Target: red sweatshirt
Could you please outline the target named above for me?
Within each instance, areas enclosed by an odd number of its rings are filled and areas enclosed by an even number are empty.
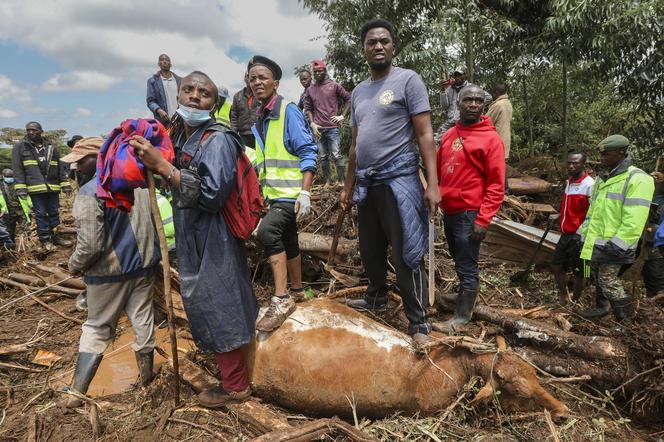
[[[505,172],[504,145],[489,118],[483,115],[478,123],[468,126],[463,126],[458,122],[444,134],[437,155],[437,167],[441,197],[441,207],[444,213],[452,215],[469,210],[477,210],[478,214],[475,223],[484,227],[488,226],[502,204],[504,196]]]

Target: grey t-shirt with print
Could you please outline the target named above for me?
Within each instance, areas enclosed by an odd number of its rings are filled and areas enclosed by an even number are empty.
[[[358,168],[380,167],[404,152],[415,151],[415,132],[411,120],[412,116],[430,111],[428,92],[422,79],[417,73],[411,70],[394,67],[387,77],[377,81],[367,80],[362,82],[353,90],[351,100],[351,126],[357,127],[356,154]]]

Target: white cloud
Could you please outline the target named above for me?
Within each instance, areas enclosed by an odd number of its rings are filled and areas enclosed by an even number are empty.
[[[121,110],[105,106],[103,91],[116,91],[121,83],[123,92],[136,90],[137,95],[143,95],[147,78],[157,71],[157,58],[160,53],[168,53],[173,62],[173,71],[181,75],[200,69],[209,74],[215,82],[223,84],[233,93],[242,88],[246,60],[228,56],[230,48],[243,48],[239,53],[261,54],[272,58],[280,64],[284,72],[279,91],[290,100],[297,100],[302,89],[292,72],[294,67],[324,56],[326,40],[322,21],[302,8],[299,0],[142,0],[136,3],[125,0],[1,0],[0,5],[0,41],[9,41],[34,50],[58,63],[60,68],[41,84],[32,86],[31,90],[99,92],[99,109],[95,104],[95,113],[117,112]],[[49,96],[49,108],[54,100],[72,100],[67,93]],[[79,104],[68,102],[56,107],[75,109]],[[22,98],[27,104],[32,99],[28,89],[27,98]],[[13,93],[14,102],[25,95]],[[5,93],[0,80],[0,100]],[[33,93],[35,101],[42,98]],[[126,106],[135,106],[136,100]],[[40,107],[33,103],[33,110]]]
[[[92,71],[76,71],[64,74],[56,74],[44,82],[42,86],[43,90],[49,92],[78,91],[104,91],[108,90],[120,81],[117,77],[113,77],[104,73]]]
[[[0,100],[5,101],[15,101],[21,103],[28,103],[32,100],[31,91],[29,87],[19,85],[10,78],[4,75],[0,74]]]
[[[18,113],[10,109],[8,109],[0,107],[0,118],[5,118],[9,119],[10,118],[14,118],[18,116]]]
[[[84,107],[78,107],[73,114],[73,116],[78,118],[83,117],[88,117],[92,115],[92,111]]]

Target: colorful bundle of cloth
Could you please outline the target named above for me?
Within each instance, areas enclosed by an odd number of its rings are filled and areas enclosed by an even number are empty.
[[[135,188],[147,188],[147,183],[144,165],[132,147],[128,143],[133,135],[140,135],[149,141],[168,162],[173,163],[174,155],[172,143],[165,127],[155,119],[127,119],[110,133],[101,148],[97,160],[96,168],[97,172],[97,196],[106,202],[106,206],[130,211],[133,205],[133,193]]]

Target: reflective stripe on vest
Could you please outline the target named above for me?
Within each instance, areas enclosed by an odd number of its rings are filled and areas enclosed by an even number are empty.
[[[256,140],[256,164],[258,165],[259,177],[263,194],[266,199],[271,200],[282,198],[296,199],[300,193],[302,185],[303,175],[300,169],[300,158],[289,153],[284,144],[286,109],[288,102],[282,100],[278,119],[269,120],[264,149],[260,146],[259,136]]]
[[[165,237],[167,242],[167,246],[169,250],[173,250],[175,247],[175,231],[173,221],[173,216],[172,207],[170,203],[167,198],[160,194],[157,194],[157,201],[161,219],[163,224]]]

